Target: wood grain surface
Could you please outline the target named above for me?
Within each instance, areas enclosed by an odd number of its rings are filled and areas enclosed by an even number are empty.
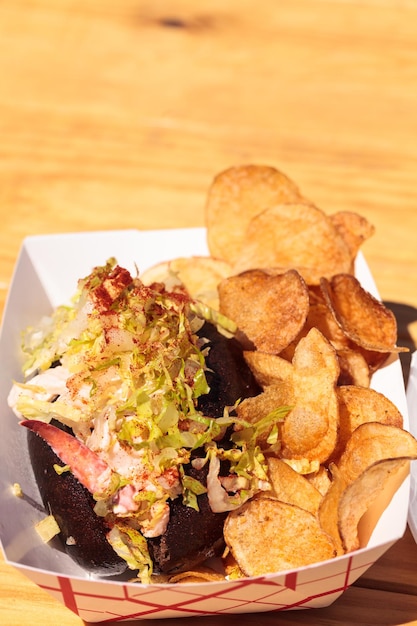
[[[328,213],[346,209],[360,212],[376,226],[376,233],[363,248],[383,299],[397,314],[400,342],[414,349],[417,329],[417,0],[281,0],[199,0],[3,0],[0,4],[0,304],[3,308],[20,245],[26,235],[87,230],[203,226],[206,191],[216,173],[236,163],[264,163],[282,170],[297,182],[304,194]],[[410,532],[331,607],[321,610],[262,615],[263,624],[417,624],[417,547]],[[0,566],[0,623],[7,625],[79,625],[81,620],[1,561]],[[200,624],[258,624],[259,615],[198,618]],[[404,375],[406,380],[410,356],[404,356]],[[184,620],[159,620],[172,626]],[[198,619],[187,618],[190,626]]]

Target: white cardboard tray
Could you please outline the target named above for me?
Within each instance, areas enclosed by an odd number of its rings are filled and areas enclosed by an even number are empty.
[[[381,517],[366,548],[329,561],[294,570],[249,579],[182,585],[144,585],[115,580],[100,580],[88,575],[65,554],[42,543],[34,529],[34,524],[45,515],[34,506],[40,499],[31,471],[25,443],[24,430],[19,426],[6,401],[12,380],[21,377],[20,334],[22,330],[58,305],[67,302],[74,292],[78,278],[89,274],[94,266],[103,264],[113,255],[121,265],[133,272],[137,266],[141,272],[158,262],[178,256],[207,254],[205,229],[184,229],[155,231],[110,231],[28,237],[22,244],[7,302],[0,335],[0,356],[2,364],[2,375],[0,381],[0,401],[2,420],[0,490],[0,537],[6,560],[87,622],[115,621],[272,611],[322,607],[330,604],[374,563],[405,532],[409,499],[409,478],[404,482]],[[372,385],[392,400],[402,412],[407,427],[407,405],[399,359],[395,359],[374,376]],[[357,263],[357,274],[366,288],[377,296],[376,286],[361,254]],[[23,501],[12,494],[11,484],[20,483],[27,498]]]

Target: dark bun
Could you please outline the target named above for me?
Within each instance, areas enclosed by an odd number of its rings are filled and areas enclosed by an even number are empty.
[[[62,466],[63,464],[47,443],[39,436],[32,431],[28,430],[28,449],[36,481],[45,507],[55,518],[61,531],[59,536],[66,552],[80,565],[87,570],[101,576],[111,576],[123,573],[127,568],[127,563],[118,556],[106,539],[106,534],[109,530],[105,525],[103,519],[97,516],[93,509],[95,502],[92,496],[74,476],[71,472],[57,473],[54,468],[55,464]],[[53,424],[60,427],[59,423]]]
[[[210,389],[209,393],[199,398],[198,407],[203,413],[212,417],[222,417],[225,406],[233,406],[237,400],[257,395],[261,390],[244,358],[242,345],[234,337],[227,338],[217,330],[214,325],[206,322],[198,334],[208,341],[209,351],[205,361],[208,369],[206,376]]]
[[[224,549],[223,526],[227,513],[213,513],[210,508],[207,495],[203,494],[198,497],[199,511],[183,505],[181,496],[170,502],[170,519],[166,530],[164,534],[153,539],[148,539],[148,549],[154,564],[155,572],[159,573],[170,574],[188,570],[209,558],[220,555]],[[205,484],[207,469],[197,471],[191,467],[186,469],[186,473]]]
[[[63,464],[45,441],[33,432],[28,431],[29,452],[35,476],[45,508],[53,514],[61,530],[60,537],[66,552],[84,568],[100,576],[112,576],[122,574],[128,566],[114,551],[106,539],[107,528],[102,518],[98,517],[93,510],[95,502],[91,495],[69,471],[58,475],[53,464]],[[223,525],[226,514],[211,512],[206,493],[198,496],[199,512],[182,504],[181,496],[170,502],[170,519],[164,535],[147,541],[156,572],[167,573],[186,570],[221,552],[224,546],[223,535]],[[207,378],[211,391],[199,399],[198,408],[211,417],[221,417],[225,406],[231,406],[240,398],[256,395],[260,391],[244,359],[241,345],[234,339],[229,339],[220,334],[213,325],[206,323],[198,334],[208,339],[210,347],[206,361],[208,367]],[[186,473],[205,483],[207,469],[196,470],[190,466],[184,468]]]

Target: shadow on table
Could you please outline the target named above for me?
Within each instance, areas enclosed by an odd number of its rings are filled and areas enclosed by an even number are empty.
[[[384,303],[394,314],[397,320],[398,334],[398,345],[408,347],[410,352],[400,353],[400,358],[403,371],[404,382],[407,384],[409,373],[411,357],[412,352],[416,349],[416,346],[409,331],[409,326],[417,321],[417,308],[406,304],[394,302],[386,301]]]

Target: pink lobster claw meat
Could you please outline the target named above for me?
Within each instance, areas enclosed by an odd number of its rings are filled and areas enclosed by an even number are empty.
[[[19,423],[38,435],[49,445],[62,462],[70,467],[73,474],[79,481],[89,492],[97,496],[109,496],[114,490],[114,476],[113,472],[106,462],[102,460],[99,456],[80,441],[73,436],[50,424],[37,420],[24,420]]]

